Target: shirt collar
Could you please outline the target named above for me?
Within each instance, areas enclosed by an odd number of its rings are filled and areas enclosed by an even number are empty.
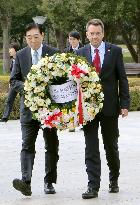
[[[103,53],[105,49],[105,42],[102,41],[100,45],[97,49],[99,50],[99,53]],[[91,52],[94,53],[94,51],[96,48],[92,45],[90,43],[91,47]]]
[[[42,50],[43,44],[40,45],[42,46],[38,47],[40,48],[36,50],[38,54],[39,58],[41,58],[42,54]],[[31,47],[31,55],[33,56],[35,49],[34,51]]]
[[[74,51],[79,49],[79,45],[78,43],[77,47],[73,48],[72,46],[72,48]]]

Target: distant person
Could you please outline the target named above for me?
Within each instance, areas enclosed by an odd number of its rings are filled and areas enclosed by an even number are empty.
[[[11,61],[10,69],[10,73],[11,73],[13,68],[16,56],[17,51],[21,48],[20,47],[18,43],[14,42],[10,44],[9,49],[9,53]]]
[[[75,51],[82,47],[83,47],[83,46],[80,39],[80,33],[77,31],[71,31],[68,35],[68,44],[69,44],[64,50],[64,52],[68,52],[75,53]],[[75,128],[71,128],[70,127],[69,132],[75,132]]]
[[[6,101],[6,103],[2,118],[0,121],[1,122],[7,122],[9,118],[10,114],[12,110],[15,99],[18,93],[14,88],[10,86],[9,88],[8,95]],[[11,61],[10,68],[10,73],[11,73],[15,62],[16,54],[17,52],[20,48],[18,43],[11,43],[9,47],[9,52]]]
[[[64,50],[64,52],[74,52],[80,48],[84,46],[81,44],[80,37],[80,33],[77,31],[71,31],[68,35],[68,45]]]

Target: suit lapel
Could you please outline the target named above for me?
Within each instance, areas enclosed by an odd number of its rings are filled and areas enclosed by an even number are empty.
[[[47,52],[47,48],[46,45],[43,45],[42,50],[42,57],[46,57],[45,56]]]
[[[44,44],[43,43],[42,52],[42,57],[45,57],[47,53],[48,56],[52,56],[54,53],[52,49],[48,46]]]
[[[89,43],[85,48],[85,57],[86,57],[88,62],[92,65],[92,60],[91,51],[91,47]]]
[[[110,44],[106,42],[105,43],[105,53],[103,62],[101,71],[99,75],[101,77],[102,76],[105,71],[106,73],[107,66],[110,58],[111,44]]]
[[[25,59],[27,70],[28,68],[28,72],[29,72],[32,65],[32,59],[31,54],[31,50],[28,46],[25,54],[26,56],[25,57],[26,61]]]

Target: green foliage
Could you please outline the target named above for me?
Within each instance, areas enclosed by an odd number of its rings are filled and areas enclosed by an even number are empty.
[[[82,33],[83,32],[85,32],[85,17],[78,13],[78,7],[77,0],[71,0],[73,1],[65,0],[42,0],[42,6],[39,8],[44,12],[45,12],[47,16],[50,20],[52,24],[53,28],[61,31],[66,35],[67,34],[72,30],[77,30]]]
[[[130,97],[131,101],[130,106],[130,111],[135,111],[140,110],[140,78],[128,78],[130,93]]]
[[[29,11],[30,12],[26,11],[23,16],[23,14],[19,14],[17,17],[17,15],[13,16],[11,24],[11,28],[10,33],[11,41],[18,42],[19,42],[21,48],[25,46],[24,43],[25,29],[26,25],[32,22],[33,20],[32,18],[36,16],[36,15],[40,16],[44,15],[43,12],[40,12],[37,7],[37,5],[33,5],[29,10]]]
[[[140,110],[140,90],[138,89],[133,89],[135,90],[131,90],[130,93],[131,102],[130,105],[130,111],[136,111]]]
[[[30,9],[31,9],[38,4],[41,3],[41,0],[32,0],[28,1],[20,0],[12,0],[4,1],[6,0],[1,0],[0,5],[0,16],[2,16],[6,15],[10,17],[16,15],[20,15],[30,11]]]
[[[0,93],[6,93],[8,91],[9,85],[9,78],[6,76],[0,76]]]
[[[6,101],[8,91],[9,87],[9,76],[0,76],[0,118],[1,118],[3,113]],[[13,111],[11,112],[10,119],[19,119],[19,106],[20,108],[19,101],[19,96],[17,96],[15,102],[14,101]]]
[[[134,89],[138,87],[140,88],[140,78],[128,78],[129,85],[130,89]]]

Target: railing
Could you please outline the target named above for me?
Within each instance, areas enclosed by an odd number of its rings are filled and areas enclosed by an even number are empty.
[[[125,68],[127,76],[135,76],[140,77],[140,63],[127,63],[123,66],[125,66]]]

